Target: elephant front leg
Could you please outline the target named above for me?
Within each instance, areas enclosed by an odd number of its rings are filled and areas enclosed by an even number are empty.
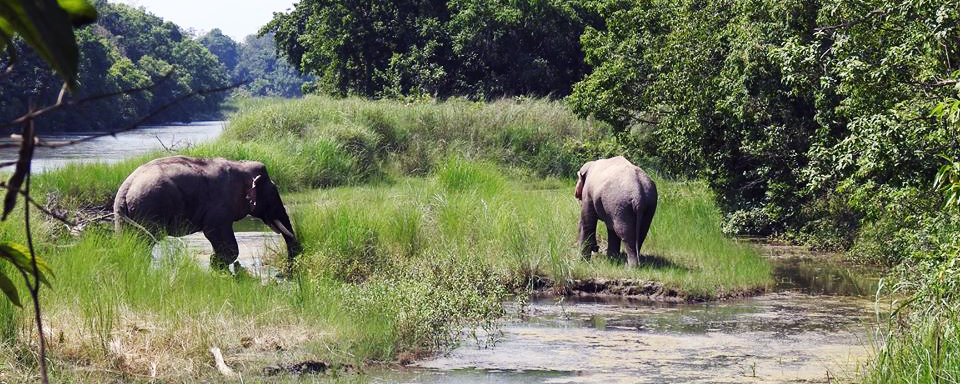
[[[211,269],[226,271],[233,262],[237,260],[239,253],[239,248],[231,226],[219,227],[203,230],[205,236],[210,242],[213,247],[214,251],[210,261]]]
[[[581,252],[584,258],[589,259],[592,252],[598,251],[598,247],[596,237],[596,232],[597,218],[585,217],[581,217],[579,228],[578,242],[581,247]]]

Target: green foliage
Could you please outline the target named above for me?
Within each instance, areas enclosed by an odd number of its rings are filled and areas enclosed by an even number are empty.
[[[277,13],[261,33],[274,32],[278,48],[297,69],[318,76],[313,88],[324,94],[398,97],[406,95],[444,97],[460,95],[483,99],[515,95],[565,95],[586,71],[578,41],[585,25],[596,20],[578,1],[559,0],[543,1],[440,1],[412,0],[374,3],[351,0],[308,0],[297,3],[289,13]]]
[[[219,28],[214,28],[198,39],[198,42],[204,46],[211,53],[217,57],[220,62],[225,68],[228,73],[233,71],[237,65],[239,60],[239,45],[229,37],[223,34]]]
[[[39,284],[35,282],[31,283],[32,279],[35,275],[41,284],[51,287],[49,280],[47,276],[53,277],[53,273],[47,263],[40,258],[31,254],[30,250],[26,247],[17,243],[11,242],[2,242],[0,245],[0,260],[6,261],[12,265],[24,278],[28,285]],[[19,297],[18,291],[13,281],[0,270],[0,289],[11,302],[18,307],[22,307]]]
[[[238,61],[232,73],[234,82],[251,81],[235,92],[241,96],[296,97],[302,96],[301,90],[305,83],[312,80],[312,76],[304,76],[282,58],[277,56],[277,51],[272,33],[261,37],[252,35],[247,36],[238,48]]]
[[[182,32],[178,26],[137,9],[121,4],[113,4],[102,1],[93,1],[99,13],[98,22],[75,31],[70,33],[69,41],[79,47],[79,54],[73,55],[74,77],[68,81],[77,85],[72,90],[72,97],[80,98],[147,86],[173,70],[173,77],[149,91],[126,94],[93,102],[80,108],[46,114],[37,120],[37,128],[42,131],[100,131],[117,129],[142,117],[148,112],[194,90],[224,87],[230,81],[226,70],[216,57],[198,42]],[[12,72],[0,85],[0,120],[8,121],[26,112],[28,100],[35,99],[40,106],[53,104],[58,96],[62,81],[52,76],[40,58],[45,58],[42,51],[30,52],[24,40],[14,40],[6,56],[13,52],[17,58]],[[154,121],[187,121],[201,117],[214,116],[226,95],[222,93],[200,95],[190,103],[182,103],[166,110],[156,117]]]
[[[28,43],[65,81],[71,89],[76,87],[79,54],[74,34],[74,28],[94,21],[97,16],[96,10],[84,0],[5,0],[0,3],[0,50],[7,48],[10,44],[13,37],[18,36]]]
[[[933,2],[888,3],[736,1],[604,1],[594,5],[605,21],[603,28],[587,28],[582,39],[587,60],[595,69],[577,85],[568,100],[578,114],[595,116],[644,139],[643,143],[654,148],[667,172],[706,177],[730,219],[729,228],[735,232],[763,234],[828,227],[808,223],[829,221],[846,226],[850,218],[879,216],[880,211],[864,211],[892,202],[898,188],[913,188],[928,182],[939,161],[935,154],[957,155],[960,150],[946,121],[927,114],[942,99],[956,99],[955,79],[960,53],[948,42],[958,39],[960,14],[956,5]],[[887,186],[878,194],[859,193],[860,186],[872,183]],[[846,200],[828,204],[817,203],[827,198]],[[850,239],[834,241],[835,245],[850,246]],[[949,112],[949,103],[934,114]],[[823,214],[836,215],[824,221]]]
[[[943,165],[937,173],[934,183],[934,188],[943,193],[946,200],[944,206],[956,208],[960,206],[960,161],[953,160],[946,158],[947,164]]]

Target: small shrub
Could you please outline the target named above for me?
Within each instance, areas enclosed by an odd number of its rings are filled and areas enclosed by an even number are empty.
[[[471,162],[459,157],[451,157],[441,164],[436,172],[438,181],[447,191],[458,193],[476,191],[486,195],[492,195],[504,189],[506,182],[501,171],[494,166],[480,162]]]

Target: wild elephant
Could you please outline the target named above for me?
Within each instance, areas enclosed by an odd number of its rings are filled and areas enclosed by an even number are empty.
[[[270,178],[263,163],[252,161],[234,161],[221,158],[206,159],[183,156],[172,156],[153,160],[142,165],[132,172],[120,186],[114,201],[115,226],[118,232],[124,221],[130,220],[153,232],[162,231],[171,236],[181,236],[201,231],[213,246],[215,254],[210,263],[216,268],[224,269],[235,261],[239,254],[239,249],[232,227],[233,223],[249,215],[259,218],[274,231],[282,235],[287,245],[288,255],[290,263],[301,250],[277,188]]]
[[[578,180],[574,192],[575,197],[581,201],[581,212],[578,241],[585,256],[589,257],[590,253],[598,250],[596,235],[596,227],[598,219],[605,223],[608,233],[608,245],[607,254],[619,259],[621,240],[627,247],[627,264],[632,267],[638,264],[638,253],[648,233],[657,205],[657,190],[654,182],[644,171],[621,156],[612,158],[586,162],[577,173]]]

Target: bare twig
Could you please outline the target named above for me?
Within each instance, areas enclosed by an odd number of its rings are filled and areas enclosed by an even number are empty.
[[[41,384],[48,384],[45,336],[43,330],[41,308],[39,301],[40,279],[35,250],[33,244],[30,223],[30,204],[24,204],[24,219],[27,244],[31,259],[31,265],[33,269],[33,285],[24,270],[20,269],[32,299],[39,340],[39,363]],[[22,133],[25,140],[21,149],[19,163],[17,169],[8,186],[7,201],[12,194],[14,198],[18,192],[29,194],[30,180],[30,162],[33,151],[34,121],[29,118],[24,125]],[[18,178],[18,174],[23,174],[25,178],[22,189],[19,181],[13,180]],[[30,113],[35,109],[31,100]]]
[[[886,14],[885,10],[881,8],[873,10],[869,12],[864,16],[860,18],[850,21],[843,23],[827,26],[815,28],[815,31],[820,32],[837,29],[848,29],[864,22],[875,16],[880,15]]]
[[[228,377],[234,377],[235,373],[230,367],[225,364],[221,351],[219,347],[211,347],[210,351],[213,356],[215,361],[215,365],[217,369],[223,376]]]
[[[120,95],[139,93],[145,91],[152,89],[160,85],[170,78],[174,71],[170,71],[158,80],[149,85],[143,87],[126,89],[114,92],[91,96],[86,98],[74,100],[64,100],[66,83],[59,94],[57,103],[35,111],[32,111],[0,126],[1,127],[8,127],[23,123],[29,119],[32,119],[61,108],[81,105],[103,99]]]
[[[931,88],[936,88],[954,85],[960,83],[960,80],[956,79],[948,79],[946,80],[942,80],[935,83],[925,85],[926,87]]]
[[[39,203],[30,197],[26,190],[19,190],[18,193],[29,203],[35,206],[39,210],[46,215],[70,227],[76,226],[77,224],[72,222],[64,216],[52,212],[44,207]],[[11,188],[4,182],[0,182],[0,188],[9,190]]]
[[[184,101],[195,96],[199,96],[229,90],[240,86],[246,83],[242,82],[223,87],[193,91],[183,95],[161,106],[135,122],[121,129],[83,137],[83,138],[52,143],[42,141],[38,141],[36,147],[53,148],[60,148],[108,136],[114,136],[117,134],[137,129],[145,123],[165,110]],[[1,144],[0,149],[5,148],[17,147],[17,144]]]

